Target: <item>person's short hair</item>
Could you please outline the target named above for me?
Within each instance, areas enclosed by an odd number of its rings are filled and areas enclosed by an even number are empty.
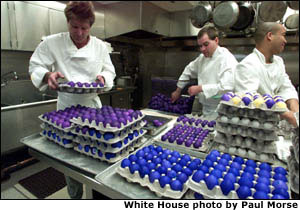
[[[216,27],[212,26],[206,26],[202,28],[199,32],[197,36],[197,39],[199,39],[205,34],[207,34],[210,40],[215,40],[216,37],[219,37],[219,33]]]
[[[259,43],[263,41],[267,33],[270,32],[273,34],[275,34],[279,29],[280,31],[279,23],[273,22],[263,22],[259,24],[255,33],[254,34],[254,39],[256,43]]]
[[[75,15],[75,17],[80,19],[81,20],[89,20],[90,26],[92,26],[95,21],[95,18],[94,7],[91,1],[70,1],[67,5],[64,11],[68,23]]]

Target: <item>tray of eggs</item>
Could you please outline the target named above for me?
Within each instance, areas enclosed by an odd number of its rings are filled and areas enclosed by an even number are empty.
[[[289,176],[286,169],[280,166],[276,167],[264,162],[257,162],[253,160],[220,152],[217,150],[212,150],[201,164],[199,168],[188,180],[187,184],[190,189],[210,199],[290,199],[290,191],[288,181]]]
[[[212,144],[210,140],[211,140],[212,137],[211,130],[207,129],[204,129],[200,127],[196,127],[187,125],[175,124],[173,128],[168,131],[163,135],[161,137],[159,141],[165,144],[170,145],[175,145],[182,148],[187,149],[191,149],[199,151],[204,152],[209,150]]]
[[[257,93],[256,94],[246,93],[235,93],[229,92],[222,95],[220,103],[239,108],[258,109],[266,111],[281,112],[285,112],[288,110],[286,104],[281,96],[276,96],[272,97],[271,95],[267,94],[261,95]]]
[[[45,125],[43,129],[40,133],[40,135],[45,137],[49,140],[65,148],[73,148],[75,145],[73,139],[74,141],[74,135],[69,133],[66,133],[60,130],[54,128],[50,126]]]
[[[215,124],[216,126],[216,121],[214,120],[209,121],[209,120],[202,119],[198,117],[190,117],[182,115],[177,118],[177,124],[188,125],[195,127],[201,127],[210,130],[214,130]]]
[[[134,154],[129,155],[127,158],[123,159],[117,169],[118,174],[127,179],[127,181],[137,183],[144,187],[148,188],[156,194],[157,196],[170,198],[179,199],[183,196],[188,189],[186,185],[186,182],[193,174],[197,169],[202,160],[189,155],[181,153],[176,150],[165,149],[164,147],[151,144],[140,149]]]
[[[291,146],[290,149],[291,154],[290,155],[288,158],[288,166],[290,173],[289,179],[291,187],[292,190],[298,194],[299,194],[299,164],[295,158],[295,152],[294,147]]]
[[[165,129],[167,128],[167,124],[172,120],[171,118],[155,116],[151,115],[144,115],[146,116],[142,119],[145,120],[147,122],[144,128],[145,129],[148,131],[147,134],[153,136],[157,135],[159,133]]]
[[[102,91],[105,86],[103,83],[99,82],[79,82],[69,81],[67,82],[59,82],[58,86],[58,90],[61,92],[65,92],[78,94],[97,93]]]

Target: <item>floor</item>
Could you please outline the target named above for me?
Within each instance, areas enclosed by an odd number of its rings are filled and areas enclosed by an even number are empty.
[[[19,184],[18,185],[19,180],[21,180],[32,175],[49,167],[50,166],[45,163],[40,161],[32,165],[26,167],[10,174],[10,179],[7,180],[1,183],[1,199],[37,199],[36,197]],[[64,188],[54,193],[46,198],[44,199],[70,199],[70,198],[67,191],[67,187],[64,187]],[[83,199],[85,199],[86,198],[85,187],[83,187],[84,192],[83,193]]]

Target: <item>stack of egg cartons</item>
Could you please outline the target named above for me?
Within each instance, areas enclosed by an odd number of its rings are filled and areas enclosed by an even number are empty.
[[[286,199],[290,199],[290,190],[287,181],[287,171],[281,167],[273,167],[267,163],[263,162],[256,162],[250,159],[244,158],[226,153],[222,153],[216,150],[212,150],[206,157],[198,169],[190,178],[187,183],[187,185],[191,190],[189,193],[187,198],[198,199],[202,198],[209,199]]]
[[[72,124],[70,120],[74,117],[70,112],[71,108],[65,108],[67,109],[49,112],[48,112],[38,117],[44,122],[41,125],[42,130],[41,135],[46,137],[47,139],[56,143],[66,148],[73,148],[74,144],[73,140],[75,139],[76,135],[75,135],[71,132],[70,132],[72,128]]]
[[[258,94],[253,95],[249,93],[243,94],[235,94],[230,92],[223,95],[217,111],[219,115],[217,120],[215,142],[217,142],[217,147],[220,151],[241,156],[260,161],[274,163],[275,158],[274,156],[277,152],[275,141],[277,141],[278,137],[276,131],[278,123],[280,119],[279,114],[282,112],[287,111],[286,105],[280,96],[273,97],[267,94],[262,96]]]
[[[290,174],[290,179],[289,181],[291,186],[291,190],[298,194],[299,194],[299,127],[293,130],[292,145],[290,148],[290,152],[291,152],[290,156],[288,158],[288,166]]]
[[[146,133],[143,129],[145,122],[141,119],[145,116],[139,111],[130,110],[117,108],[113,108],[109,106],[104,106],[100,109],[90,108],[85,107],[81,109],[78,117],[70,120],[75,126],[71,131],[78,136],[74,139],[75,145],[74,150],[91,157],[111,163],[115,162],[125,157],[131,151],[140,146],[144,141],[143,135]]]
[[[142,186],[147,187],[157,195],[160,197],[179,199],[185,194],[188,189],[186,183],[189,178],[198,168],[201,163],[200,159],[192,157],[187,154],[182,154],[175,150],[164,149],[162,146],[149,145],[140,149],[134,154],[129,155],[129,157],[122,160],[120,165],[117,170],[118,174],[125,178],[130,182],[138,183]]]

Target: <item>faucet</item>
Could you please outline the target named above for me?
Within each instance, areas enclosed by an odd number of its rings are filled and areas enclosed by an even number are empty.
[[[6,73],[2,75],[1,76],[1,87],[3,87],[7,85],[8,81],[6,78],[7,76],[13,74],[13,80],[18,80],[19,78],[16,72],[15,71],[11,71]]]

